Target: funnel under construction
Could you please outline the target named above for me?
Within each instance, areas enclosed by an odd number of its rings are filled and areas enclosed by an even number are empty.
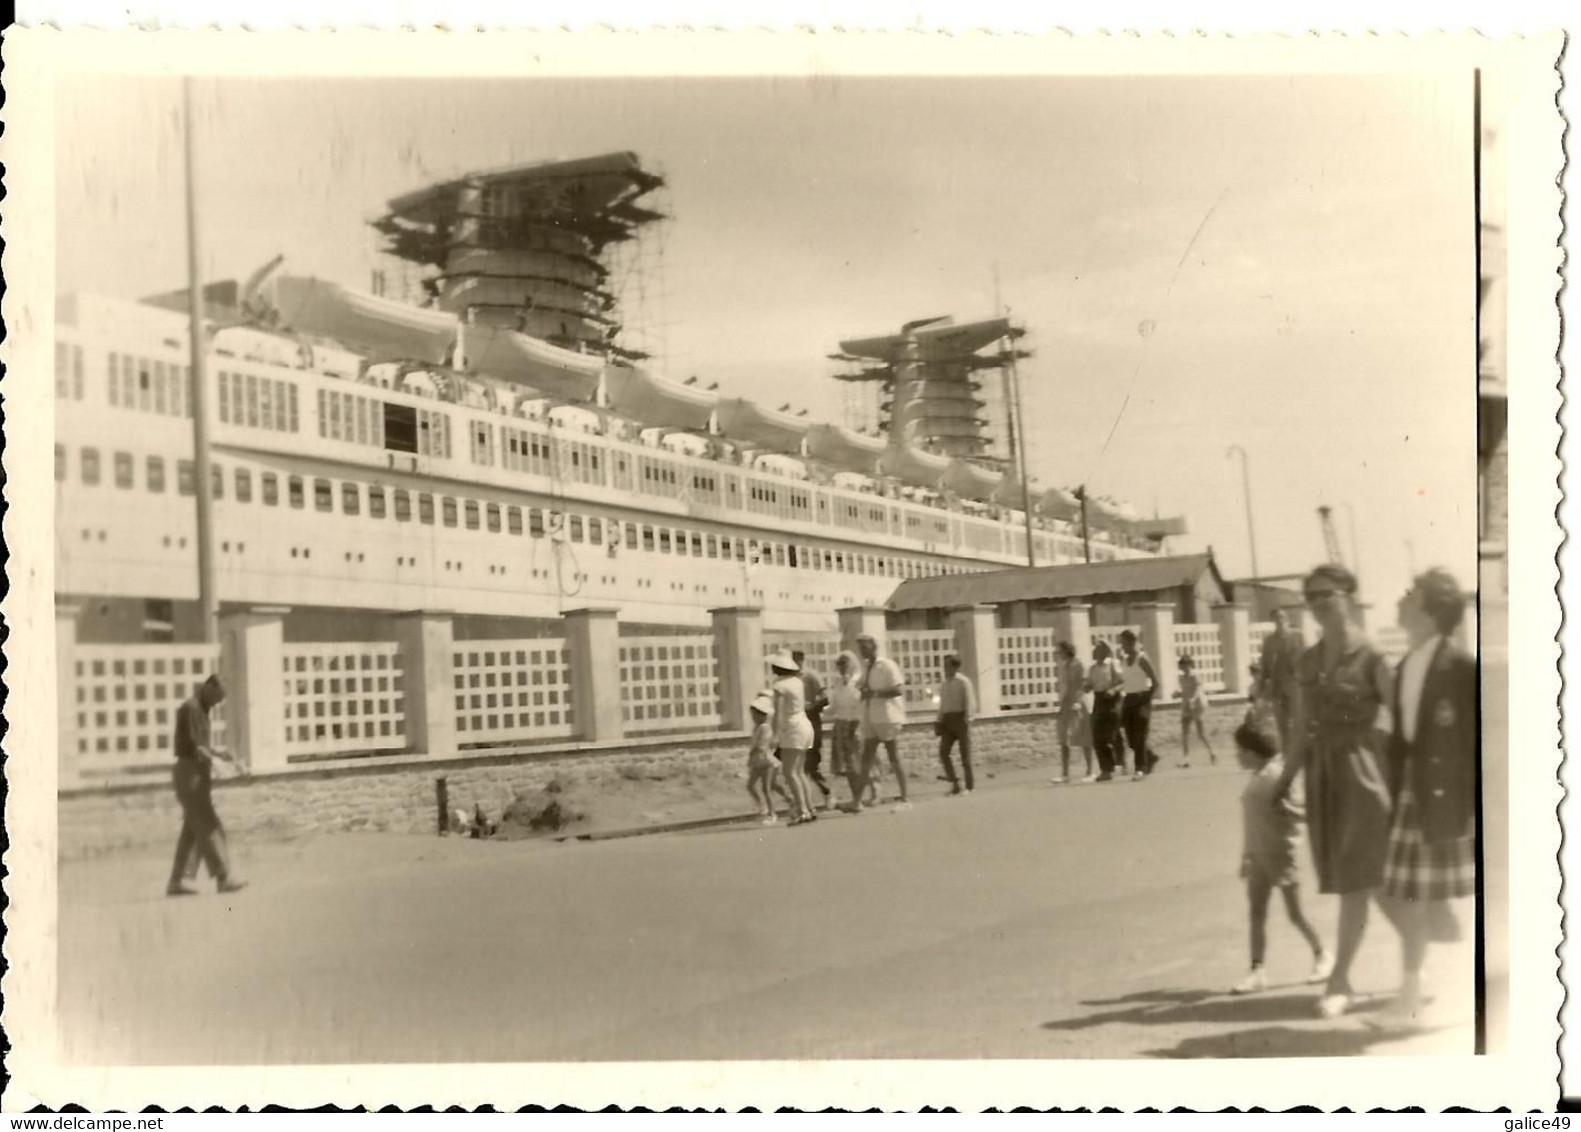
[[[665,217],[638,201],[664,184],[663,177],[642,168],[635,153],[613,153],[584,159],[517,166],[441,182],[389,201],[387,213],[372,225],[387,238],[386,253],[424,269],[423,285],[436,306],[470,324],[508,328],[566,349],[631,357],[637,354],[617,347],[616,295],[609,288],[608,250],[635,237],[641,227]]]
[[[880,427],[890,435],[892,443],[913,444],[927,451],[955,458],[983,458],[994,438],[984,415],[983,384],[974,375],[1029,356],[1011,345],[1026,332],[1002,318],[957,325],[950,317],[917,320],[904,325],[898,334],[842,341],[834,360],[862,365],[857,371],[836,375],[845,382],[879,382],[888,399],[880,402]],[[988,354],[980,351],[999,342],[1002,348]]]

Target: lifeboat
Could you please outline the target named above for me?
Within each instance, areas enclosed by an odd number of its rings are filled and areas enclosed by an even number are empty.
[[[772,451],[792,453],[799,453],[803,441],[807,436],[812,423],[784,412],[766,409],[756,403],[742,399],[720,400],[715,416],[719,433],[729,439],[741,441]]]
[[[372,358],[402,359],[437,364],[446,364],[458,333],[459,321],[449,313],[417,307],[349,289],[335,283],[311,277],[279,276],[265,290],[283,325],[304,335],[329,338],[366,352]]]
[[[716,393],[661,378],[644,369],[627,366],[610,366],[605,373],[605,387],[611,409],[629,418],[653,425],[700,430],[705,429],[720,400]]]

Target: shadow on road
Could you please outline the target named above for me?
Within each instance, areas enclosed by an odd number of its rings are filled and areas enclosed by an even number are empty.
[[[1176,1024],[1243,1024],[1312,1020],[1316,997],[1313,993],[1259,995],[1233,998],[1214,992],[1198,990],[1146,991],[1116,999],[1082,1002],[1083,1006],[1120,1007],[1076,1017],[1043,1023],[1042,1029],[1058,1031],[1081,1030],[1109,1024],[1169,1025]],[[1379,1003],[1363,1001],[1354,1008],[1357,1013],[1376,1009]]]
[[[1362,1055],[1376,1044],[1399,1041],[1399,1036],[1365,1027],[1339,1028],[1267,1026],[1253,1029],[1187,1038],[1170,1048],[1141,1051],[1141,1056],[1172,1059],[1286,1057],[1341,1057]]]

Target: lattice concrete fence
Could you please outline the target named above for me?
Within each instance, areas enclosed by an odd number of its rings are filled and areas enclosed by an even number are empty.
[[[836,654],[871,634],[904,674],[906,714],[918,719],[935,712],[945,657],[954,653],[976,686],[980,714],[1055,708],[1060,698],[1055,643],[1068,639],[1087,663],[1092,641],[1116,639],[1122,626],[1092,627],[1086,606],[1056,610],[1054,627],[1000,629],[988,605],[951,610],[949,629],[889,631],[883,609],[864,607],[838,610],[838,626],[827,633],[764,631],[759,608],[714,609],[712,633],[621,637],[615,610],[587,609],[566,612],[563,635],[553,639],[457,641],[448,614],[424,611],[395,615],[395,641],[305,644],[284,641],[284,609],[253,609],[222,614],[218,645],[78,645],[74,611],[62,605],[57,608],[60,782],[69,787],[168,769],[175,709],[207,673],[219,670],[231,694],[216,721],[217,741],[230,747],[256,775],[305,760],[403,756],[451,757],[465,751],[572,741],[604,744],[628,736],[744,731],[752,697],[768,683],[767,658],[780,648],[803,651],[810,668],[828,680]],[[1176,625],[1168,604],[1134,606],[1135,628],[1158,669],[1161,699],[1175,697],[1178,655],[1191,654],[1210,692],[1246,693],[1257,634],[1243,606],[1220,606],[1212,624]]]

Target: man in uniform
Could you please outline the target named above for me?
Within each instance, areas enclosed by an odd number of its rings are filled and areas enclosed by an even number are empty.
[[[247,883],[230,876],[223,827],[213,806],[211,794],[212,764],[215,759],[231,762],[230,757],[213,748],[209,712],[225,699],[225,689],[217,675],[210,675],[178,709],[173,738],[176,761],[173,776],[175,791],[184,814],[167,889],[168,896],[196,895],[196,891],[183,882],[190,855],[195,851],[207,866],[221,893],[236,892]]]
[[[1281,750],[1288,750],[1296,687],[1296,663],[1302,648],[1301,640],[1288,628],[1286,612],[1277,608],[1270,615],[1275,629],[1262,641],[1256,696],[1272,708],[1280,740]]]

